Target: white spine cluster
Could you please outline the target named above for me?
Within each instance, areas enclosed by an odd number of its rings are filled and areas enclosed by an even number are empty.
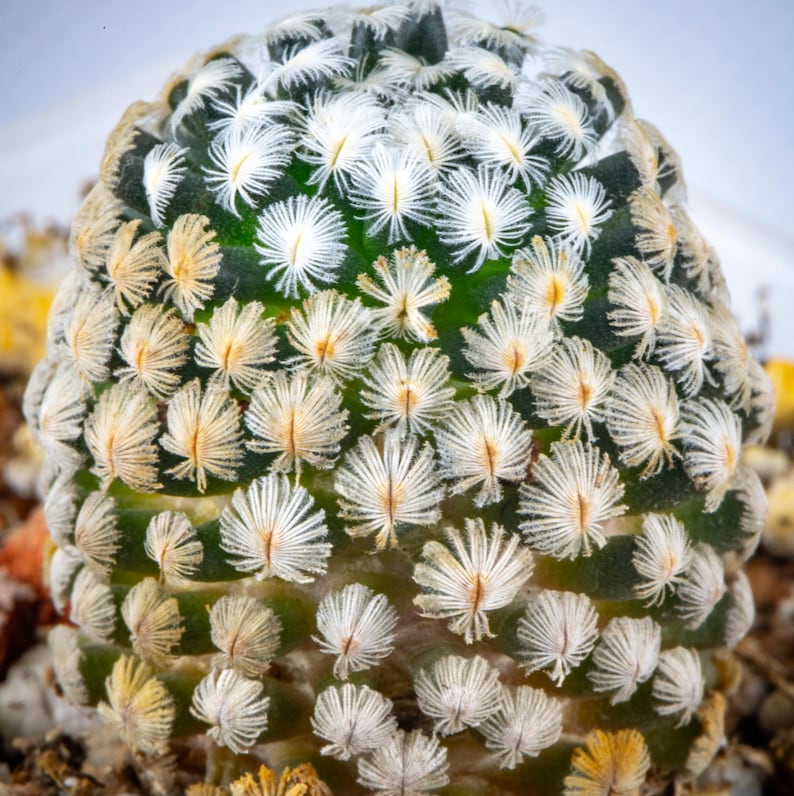
[[[557,686],[561,685],[570,672],[590,654],[599,636],[597,627],[598,615],[590,599],[584,594],[544,590],[533,596],[526,608],[525,613],[518,624],[517,637],[521,645],[520,654],[523,659],[523,664],[529,673],[544,669]]]
[[[422,669],[414,679],[418,706],[425,714],[436,720],[434,730],[444,736],[461,732],[467,727],[477,727],[500,708],[502,701],[502,688],[499,682],[499,672],[480,656],[469,659],[454,656],[444,656],[428,669]]]
[[[454,632],[462,635],[468,645],[492,634],[489,627],[487,612],[510,604],[519,590],[532,573],[532,554],[522,546],[517,535],[507,537],[503,527],[494,523],[489,535],[481,518],[465,520],[465,538],[455,529],[446,530],[447,545],[433,541],[426,544],[422,552],[425,561],[416,565],[413,578],[424,590],[415,600],[424,616],[450,618],[449,628]]]
[[[394,631],[398,618],[396,611],[382,594],[376,594],[362,584],[352,584],[322,600],[317,611],[317,627],[323,639],[315,638],[323,652],[335,655],[334,674],[341,679],[347,679],[349,673],[366,669],[391,653],[394,647],[395,635]]]

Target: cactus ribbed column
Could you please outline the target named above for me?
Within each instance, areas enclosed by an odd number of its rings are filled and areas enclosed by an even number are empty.
[[[764,524],[765,498],[757,477],[740,463],[743,444],[766,437],[774,396],[732,317],[717,256],[687,216],[681,163],[655,127],[634,117],[621,79],[592,53],[546,45],[535,33],[539,13],[530,7],[495,25],[420,0],[407,4],[296,15],[261,34],[241,36],[192,62],[155,103],[134,103],[111,134],[98,180],[75,221],[70,244],[74,265],[51,310],[48,357],[36,369],[27,394],[26,415],[47,456],[41,483],[55,549],[49,569],[53,596],[75,623],[52,632],[58,681],[72,702],[97,707],[138,755],[162,756],[174,737],[204,733],[232,756],[253,752],[272,767],[310,762],[339,796],[361,794],[631,794],[647,780],[703,770],[722,739],[724,655],[753,622],[752,596],[741,568]]]

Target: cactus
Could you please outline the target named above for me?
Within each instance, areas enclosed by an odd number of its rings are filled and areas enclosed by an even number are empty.
[[[233,766],[250,752],[276,767],[310,761],[337,794],[635,794],[646,780],[702,771],[721,741],[729,649],[750,628],[754,605],[742,567],[764,524],[765,499],[757,478],[740,463],[742,444],[764,438],[771,421],[773,392],[732,317],[718,259],[687,216],[680,159],[654,126],[634,117],[621,79],[592,53],[548,46],[536,36],[537,10],[523,8],[496,25],[419,0],[405,5],[295,15],[261,35],[240,37],[197,60],[169,83],[159,101],[132,105],[109,138],[98,181],[75,220],[70,246],[75,263],[51,310],[48,358],[37,367],[27,394],[27,417],[47,456],[41,482],[55,551],[49,568],[53,597],[74,623],[52,632],[57,679],[73,703],[95,706],[138,756],[162,756],[174,738],[205,733]]]

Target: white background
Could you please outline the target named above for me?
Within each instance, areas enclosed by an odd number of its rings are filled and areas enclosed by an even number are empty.
[[[693,218],[720,253],[733,295],[735,310],[746,331],[756,326],[758,287],[769,286],[773,333],[765,353],[794,357],[794,4],[791,0],[555,0],[545,3],[546,21],[539,31],[550,42],[594,50],[626,80],[636,114],[654,122],[682,156]],[[240,32],[257,33],[285,14],[319,6],[310,0],[292,0],[288,5],[267,0],[57,0],[0,0],[0,220],[18,210],[30,211],[41,221],[52,219],[67,223],[77,207],[79,186],[95,175],[105,136],[130,101],[155,97],[166,78],[193,54]],[[471,3],[475,12],[493,18],[492,3]]]

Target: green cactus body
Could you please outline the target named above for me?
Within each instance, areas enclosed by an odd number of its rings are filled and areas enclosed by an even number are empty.
[[[51,313],[48,359],[38,367],[27,394],[27,416],[47,455],[42,484],[55,550],[50,569],[53,596],[77,625],[53,631],[58,679],[71,701],[97,706],[138,754],[161,755],[173,737],[204,733],[237,756],[253,750],[271,765],[311,760],[338,794],[632,794],[649,777],[702,769],[722,736],[718,651],[735,644],[752,623],[752,599],[741,567],[764,523],[765,499],[757,479],[740,465],[741,447],[766,434],[774,400],[731,315],[718,261],[687,216],[678,157],[652,126],[633,117],[621,80],[593,54],[546,46],[534,35],[535,13],[493,26],[426,1],[359,12],[294,16],[261,36],[241,37],[192,64],[155,103],[133,105],[110,138],[100,177],[75,222],[71,244],[75,264]]]

